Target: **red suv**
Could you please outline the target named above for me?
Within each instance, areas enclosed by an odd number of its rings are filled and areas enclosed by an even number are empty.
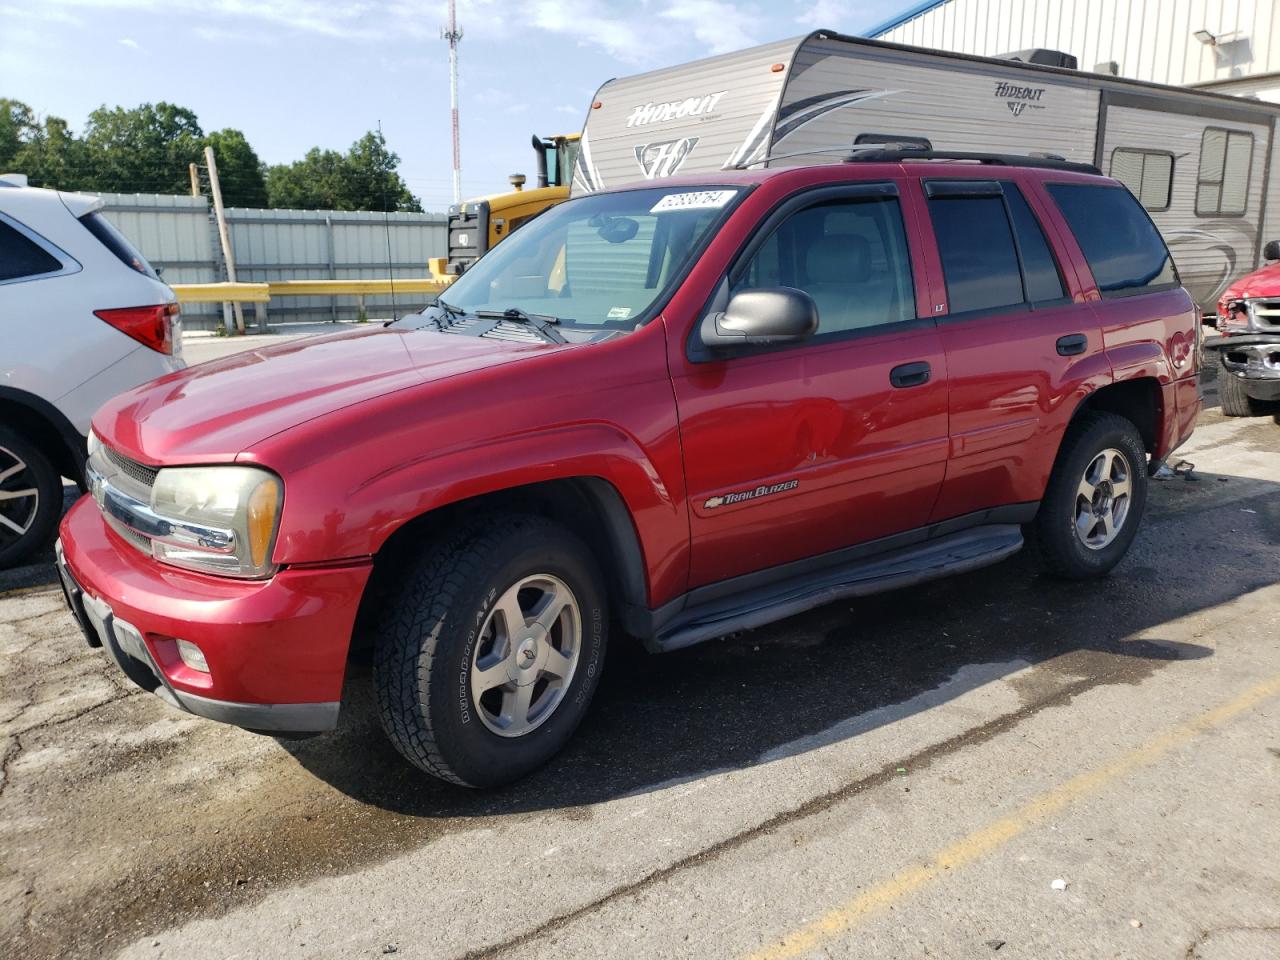
[[[396,748],[421,769],[459,784],[490,787],[542,765],[573,734],[599,682],[611,627],[661,652],[756,626],[842,597],[898,588],[1005,559],[1032,534],[1049,571],[1071,578],[1100,577],[1117,564],[1138,532],[1150,470],[1191,434],[1197,415],[1197,313],[1153,224],[1127,189],[1087,167],[1034,158],[882,152],[832,164],[651,182],[584,196],[550,209],[478,261],[429,309],[387,326],[282,345],[191,368],[117,398],[95,416],[89,474],[92,491],[63,520],[58,561],[69,601],[91,644],[104,644],[133,681],[187,711],[261,731],[295,734],[334,728],[351,648],[371,643],[381,720]]]

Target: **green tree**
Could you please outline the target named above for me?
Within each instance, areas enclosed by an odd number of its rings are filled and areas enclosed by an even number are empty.
[[[421,206],[397,172],[400,157],[387,149],[383,135],[371,131],[354,143],[345,155],[332,150],[311,149],[302,160],[270,167],[267,172],[267,191],[270,206],[280,208],[397,211],[421,211]]]
[[[12,99],[0,98],[0,172],[14,172],[16,158],[24,143],[29,139],[31,130],[36,126],[34,115],[27,105]]]
[[[69,189],[84,187],[90,178],[87,155],[83,142],[74,136],[65,120],[51,116],[41,122],[27,105],[11,99],[0,99],[0,172],[25,173],[31,185]]]
[[[347,205],[344,182],[346,167],[343,156],[339,152],[317,148],[310,149],[303,159],[289,164],[269,166],[266,177],[269,206],[275,208],[309,209],[355,209]]]
[[[400,160],[397,154],[388,150],[383,135],[379,132],[371,131],[353,144],[345,158],[348,168],[348,180],[351,209],[364,210],[421,212],[421,206],[397,172]]]
[[[146,103],[131,109],[101,107],[91,113],[84,137],[92,167],[92,187],[97,190],[117,192],[185,193],[189,191],[189,163],[200,161],[204,137],[196,116],[191,110],[164,102],[153,104]]]
[[[216,160],[224,202],[228,206],[262,208],[268,206],[268,194],[263,164],[241,131],[229,128],[208,134],[204,139],[204,145],[213,147]]]
[[[27,174],[31,185],[67,190],[94,189],[92,164],[86,144],[73,134],[65,120],[50,116],[41,124],[33,125],[24,144],[18,152],[14,164],[19,171]]]

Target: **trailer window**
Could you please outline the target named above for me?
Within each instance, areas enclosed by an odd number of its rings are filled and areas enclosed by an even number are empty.
[[[1168,210],[1171,202],[1171,192],[1174,157],[1171,153],[1118,146],[1112,153],[1109,174],[1126,185],[1148,211]]]
[[[1083,253],[1103,297],[1124,297],[1177,286],[1179,280],[1167,247],[1151,219],[1128,191],[1116,187],[1079,183],[1047,184],[1047,190],[1063,214]]]
[[[879,197],[826,203],[803,209],[786,219],[736,274],[733,290],[785,286],[803,290],[815,300],[819,316],[819,336],[897,323],[916,318],[916,311],[908,250],[900,207],[897,198]]]
[[[1204,129],[1201,146],[1195,211],[1198,216],[1240,216],[1246,212],[1254,142],[1254,137],[1250,132],[1213,127]]]

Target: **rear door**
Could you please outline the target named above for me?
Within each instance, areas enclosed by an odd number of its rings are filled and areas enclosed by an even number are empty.
[[[1038,193],[1018,178],[982,180],[935,177],[919,181],[940,262],[941,285],[935,289],[935,308],[950,375],[950,452],[946,478],[931,518],[935,522],[994,508],[1038,501],[1043,492],[1063,428],[1078,403],[1089,391],[1111,380],[1097,317],[1085,301],[1069,259],[1055,252]]]
[[[804,343],[720,359],[699,352],[700,340],[671,357],[685,462],[692,538],[690,587],[696,587],[925,525],[942,480],[947,449],[947,369],[934,320],[920,312],[912,262],[919,257],[918,237],[906,227],[896,182],[814,189],[786,202],[759,228],[724,280],[732,290],[786,286],[808,291],[819,307],[819,333]]]

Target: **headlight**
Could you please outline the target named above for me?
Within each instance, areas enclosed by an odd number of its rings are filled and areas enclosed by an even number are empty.
[[[94,431],[90,429],[87,439],[87,453],[91,458],[95,453],[100,448],[101,444]]]
[[[283,497],[282,483],[277,476],[258,467],[226,466],[166,468],[159,471],[151,493],[151,510],[171,524],[171,535],[153,541],[153,555],[166,563],[189,569],[242,578],[266,578],[276,571],[271,561]]]

